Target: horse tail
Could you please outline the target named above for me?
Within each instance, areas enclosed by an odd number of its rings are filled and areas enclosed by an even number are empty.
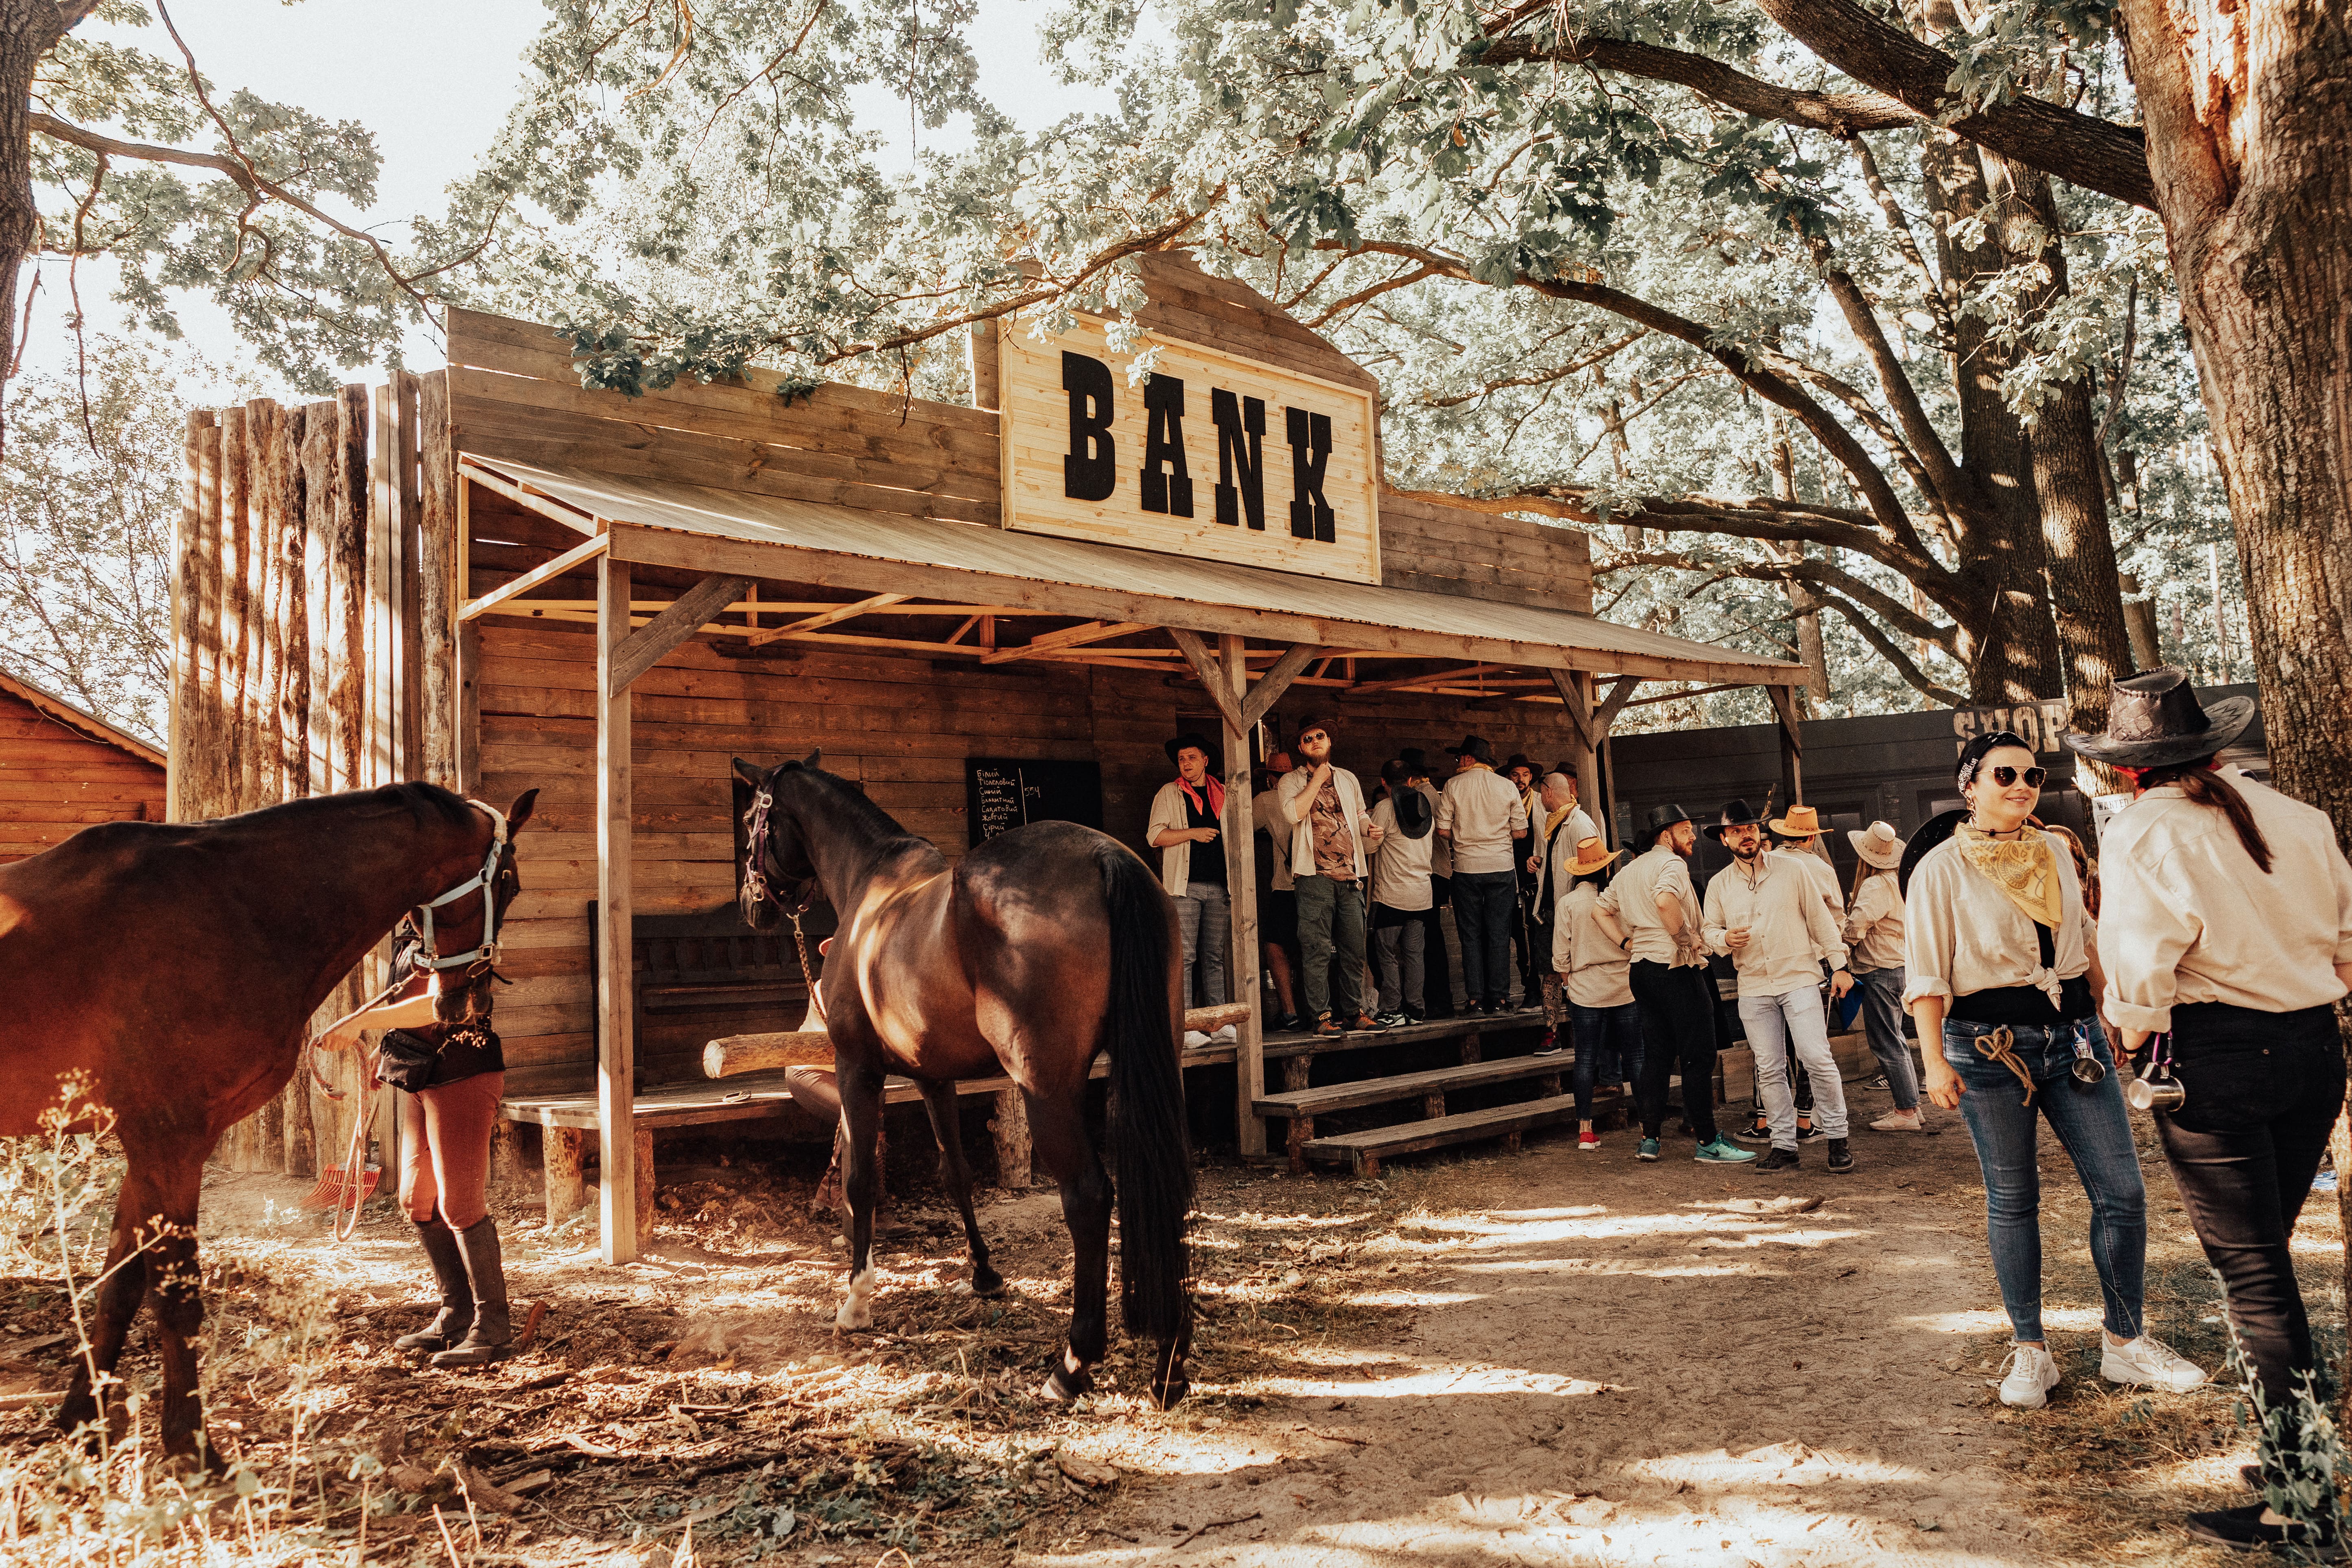
[[[1188,1219],[1193,1198],[1193,1173],[1171,996],[1169,933],[1160,886],[1139,857],[1115,845],[1100,854],[1110,933],[1110,972],[1104,1042],[1109,1053],[1110,1117],[1121,1247],[1122,1318],[1128,1331],[1166,1342],[1181,1338],[1190,1326]]]

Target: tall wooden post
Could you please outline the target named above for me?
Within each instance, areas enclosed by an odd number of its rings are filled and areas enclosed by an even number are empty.
[[[631,567],[606,555],[597,559],[597,754],[596,775],[598,877],[598,1126],[600,1167],[600,1230],[603,1259],[608,1264],[632,1261],[638,1252],[633,1060],[631,704],[627,683],[615,668],[615,655],[631,635]]]
[[[1783,686],[1769,686],[1764,689],[1773,706],[1779,722],[1781,762],[1782,811],[1802,801],[1801,752],[1802,741],[1793,689]]]
[[[1237,1026],[1236,1071],[1239,1146],[1244,1157],[1266,1153],[1265,1123],[1255,1111],[1255,1101],[1265,1093],[1259,922],[1256,902],[1249,731],[1236,726],[1235,717],[1244,713],[1249,681],[1243,637],[1231,634],[1221,637],[1224,701],[1217,704],[1223,712],[1225,799],[1221,837],[1225,856],[1231,921],[1230,970],[1234,990],[1230,1000],[1250,1004],[1250,1012]]]

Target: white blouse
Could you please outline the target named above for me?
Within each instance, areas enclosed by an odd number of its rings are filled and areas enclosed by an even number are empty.
[[[2042,966],[2034,923],[1991,879],[1969,865],[1957,838],[1940,845],[1923,858],[1914,871],[1906,900],[1905,1007],[1922,997],[1952,998],[2000,988],[2034,985],[2058,1002],[2060,982],[2084,974],[2089,969],[2092,938],[2071,850],[2053,835],[2042,835],[2061,868],[2062,910],[2059,927],[2053,932],[2054,963]]]

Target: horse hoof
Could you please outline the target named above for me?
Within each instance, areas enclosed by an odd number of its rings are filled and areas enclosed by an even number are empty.
[[[1065,1365],[1058,1364],[1051,1370],[1039,1389],[1039,1398],[1055,1403],[1072,1403],[1090,1392],[1094,1385],[1091,1375],[1082,1369],[1072,1373]]]
[[[1152,1393],[1158,1409],[1164,1411],[1171,1409],[1185,1397],[1189,1391],[1189,1382],[1181,1380],[1169,1384],[1154,1384]]]
[[[1005,1286],[1003,1277],[992,1268],[976,1269],[971,1283],[972,1293],[978,1297],[992,1299],[999,1297],[1004,1293]]]
[[[870,1329],[873,1320],[871,1304],[875,1282],[875,1271],[870,1266],[852,1276],[846,1295],[836,1314],[835,1328],[847,1332]]]

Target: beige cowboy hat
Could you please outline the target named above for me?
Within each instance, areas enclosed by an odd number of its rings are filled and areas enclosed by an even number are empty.
[[[1580,839],[1576,845],[1577,854],[1568,868],[1571,876],[1595,875],[1617,858],[1617,852],[1607,848],[1601,838],[1595,837]]]
[[[1866,864],[1880,869],[1895,869],[1899,864],[1907,842],[1898,836],[1892,826],[1883,821],[1874,821],[1867,830],[1848,830],[1848,837],[1860,858]]]
[[[1775,834],[1792,838],[1817,836],[1822,831],[1816,809],[1809,805],[1797,805],[1790,807],[1784,817],[1769,821],[1768,826]]]

